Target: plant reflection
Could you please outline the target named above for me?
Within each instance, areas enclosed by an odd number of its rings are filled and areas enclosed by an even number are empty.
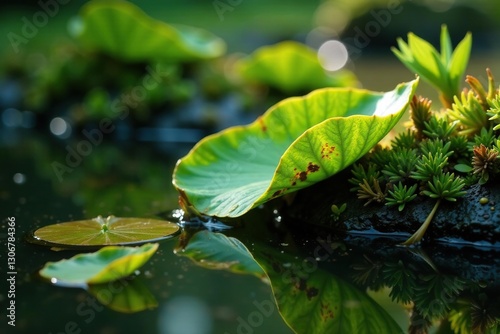
[[[263,242],[245,242],[250,249],[243,250],[237,239],[208,231],[198,232],[189,231],[180,247],[188,251],[178,253],[207,268],[234,271],[235,262],[239,267],[238,273],[256,274],[250,269],[252,261],[257,262],[264,270],[272,287],[275,302],[285,322],[297,333],[335,333],[339,332],[360,333],[382,332],[387,333],[426,333],[436,330],[452,333],[496,333],[500,327],[500,306],[497,299],[499,286],[493,278],[498,267],[496,261],[488,261],[498,251],[494,249],[471,249],[466,253],[458,252],[460,248],[443,245],[435,245],[428,255],[421,249],[406,249],[391,247],[385,243],[357,238],[338,240],[332,236],[311,240],[301,236],[291,244]],[[399,319],[388,311],[385,303],[368,291],[385,291],[386,287],[390,300],[406,313],[405,319]],[[451,257],[454,252],[453,262],[442,261]],[[223,265],[229,260],[232,265]],[[241,270],[242,266],[248,270]]]

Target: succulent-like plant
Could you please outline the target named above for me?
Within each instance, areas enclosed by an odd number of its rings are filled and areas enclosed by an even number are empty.
[[[465,181],[461,178],[449,173],[441,173],[441,174],[434,176],[432,181],[427,181],[428,189],[423,191],[424,194],[437,200],[431,212],[417,231],[401,245],[410,245],[420,241],[423,237],[431,221],[437,210],[442,199],[450,201],[456,201],[458,197],[461,197],[467,193],[461,189],[465,186]]]
[[[421,181],[429,181],[434,177],[442,173],[443,168],[448,164],[448,158],[445,153],[439,152],[435,154],[430,153],[427,155],[423,155],[421,159],[417,163],[415,167],[415,171],[411,173],[411,178]]]
[[[407,129],[407,131],[402,132],[398,134],[395,138],[391,140],[391,147],[394,149],[413,149],[417,148],[418,144],[416,133],[410,129]]]
[[[381,172],[390,179],[388,180],[393,183],[404,181],[409,178],[411,174],[414,170],[418,160],[418,157],[415,150],[409,149],[392,149],[385,165]]]
[[[457,123],[453,122],[449,122],[451,121],[445,117],[441,118],[437,118],[436,116],[432,116],[428,122],[425,122],[425,128],[423,131],[424,135],[428,138],[436,139],[440,139],[446,141],[447,141],[453,136],[456,129]]]
[[[473,153],[472,164],[473,174],[477,174],[480,178],[479,179],[479,184],[485,184],[489,179],[491,174],[498,173],[500,170],[500,164],[498,158],[499,152],[495,150],[487,148],[485,145],[481,144],[482,145],[474,147]]]
[[[423,131],[425,128],[425,123],[429,121],[432,115],[431,109],[432,101],[426,98],[420,96],[418,97],[414,95],[412,100],[410,104],[410,118],[416,131],[416,135],[417,139],[421,140],[424,136]]]
[[[354,176],[347,181],[356,186],[349,190],[353,192],[359,190],[359,185],[363,183],[363,180],[367,180],[378,179],[380,175],[376,165],[372,163],[367,164],[366,169],[363,164],[355,163],[352,167],[351,172]]]
[[[493,98],[488,100],[489,106],[490,107],[487,112],[487,114],[490,118],[488,119],[493,122],[494,122],[495,126],[493,128],[495,131],[500,129],[500,94],[498,95],[497,95]]]
[[[363,199],[367,200],[365,206],[369,204],[374,201],[381,203],[385,200],[385,195],[382,191],[378,179],[374,178],[369,179],[371,180],[363,179],[363,183],[359,183],[358,195],[357,195],[359,199]]]
[[[459,98],[458,96],[454,96],[454,103],[451,109],[447,110],[451,120],[457,120],[460,124],[458,134],[468,136],[478,133],[483,128],[487,126],[488,120],[487,115],[480,100],[479,100],[472,90],[467,92],[463,91]]]
[[[388,190],[389,195],[385,197],[387,201],[386,206],[393,206],[398,205],[398,211],[402,211],[407,203],[413,200],[418,195],[415,192],[417,188],[417,183],[408,188],[399,181],[399,184],[394,186],[394,190]]]
[[[441,173],[433,177],[431,181],[428,181],[428,189],[423,191],[424,194],[432,198],[439,199],[444,199],[450,201],[456,201],[458,197],[460,197],[466,194],[462,189],[465,185],[463,180],[459,177],[457,177],[452,173],[446,172],[448,173]]]

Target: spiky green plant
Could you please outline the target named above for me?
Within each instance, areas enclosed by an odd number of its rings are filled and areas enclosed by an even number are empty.
[[[385,195],[382,191],[378,179],[373,178],[369,180],[365,179],[364,178],[363,183],[359,184],[359,187],[357,195],[359,199],[363,199],[367,200],[365,206],[369,204],[374,201],[381,203],[385,200]]]
[[[425,128],[425,123],[429,121],[432,115],[431,108],[432,103],[429,99],[419,96],[414,95],[410,104],[410,118],[412,122],[416,132],[416,139],[421,140],[424,136],[423,131]]]
[[[428,138],[435,139],[440,139],[446,141],[450,140],[450,137],[454,136],[456,131],[457,123],[453,122],[446,118],[438,118],[434,116],[427,122],[425,122],[425,128],[423,131],[424,135]]]
[[[418,141],[416,135],[416,133],[410,129],[407,129],[407,131],[399,133],[395,138],[391,140],[391,147],[394,149],[414,149],[418,147]]]
[[[400,181],[399,184],[394,186],[394,190],[388,190],[389,195],[386,196],[387,203],[385,204],[388,206],[393,206],[398,205],[398,211],[402,211],[407,203],[413,200],[418,195],[415,192],[417,188],[417,184],[415,184],[409,188],[405,185],[403,185]]]
[[[488,99],[489,107],[490,107],[487,112],[488,117],[489,115],[489,120],[493,122],[495,125],[493,128],[495,131],[500,129],[500,95],[496,95],[495,97],[489,100]]]
[[[417,163],[418,157],[415,150],[411,149],[393,149],[390,153],[388,160],[381,172],[387,177],[388,177],[390,182],[394,183],[404,181],[409,178],[411,174],[414,170]]]
[[[458,121],[460,125],[458,133],[459,135],[470,136],[477,133],[488,124],[488,120],[487,115],[480,100],[478,98],[472,90],[467,92],[463,91],[459,98],[458,96],[454,96],[454,103],[451,109],[448,110],[448,114],[451,120]]]
[[[424,194],[437,200],[431,212],[417,231],[408,239],[402,244],[407,246],[418,242],[422,239],[434,216],[442,200],[455,201],[460,197],[467,193],[461,189],[465,186],[464,180],[459,177],[455,177],[455,174],[445,173],[441,173],[441,174],[434,176],[432,180],[427,182],[428,189],[423,191]]]
[[[415,171],[411,172],[411,178],[421,181],[429,181],[434,177],[442,173],[442,171],[448,163],[448,157],[441,152],[434,154],[430,153],[427,155],[423,155],[421,159],[417,163],[415,167]]]
[[[479,175],[479,184],[485,184],[489,179],[491,174],[497,174],[500,170],[500,162],[498,158],[499,152],[493,149],[488,149],[485,145],[481,144],[480,146],[475,146],[473,152],[472,164],[473,174]]]
[[[359,190],[359,185],[363,183],[363,180],[379,179],[380,173],[376,165],[372,163],[368,163],[365,169],[364,165],[357,163],[352,165],[351,173],[354,176],[347,181],[355,186],[349,189],[353,192]]]

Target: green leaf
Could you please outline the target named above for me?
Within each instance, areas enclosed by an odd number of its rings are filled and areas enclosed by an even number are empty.
[[[185,248],[176,250],[176,254],[190,258],[196,263],[201,266],[210,269],[226,270],[234,273],[243,274],[250,274],[262,278],[265,274],[260,266],[256,262],[245,246],[237,239],[232,237],[228,237],[223,234],[206,231],[200,231],[190,238],[188,245]]]
[[[442,100],[446,107],[451,108],[453,101],[453,97],[459,93],[460,82],[466,68],[469,57],[472,41],[470,33],[468,33],[453,52],[447,28],[444,24],[441,29],[441,53],[439,53],[431,44],[412,33],[408,33],[408,45],[401,39],[397,40],[399,49],[393,48],[391,49],[399,60],[409,69],[422,77],[440,91]]]
[[[461,81],[467,67],[471,50],[472,44],[472,36],[469,31],[464,38],[457,46],[452,54],[450,63],[448,64],[449,68],[449,76],[451,83],[454,92],[458,92],[460,85],[460,81]]]
[[[398,85],[395,90],[385,93],[377,93],[359,89],[337,88],[328,88],[317,90],[303,97],[294,97],[281,101],[250,125],[231,128],[203,139],[184,157],[178,162],[173,175],[173,183],[179,191],[184,191],[189,201],[200,212],[208,215],[236,217],[269,200],[314,184],[337,173],[363,156],[387,134],[399,120],[406,109],[418,83],[418,79],[411,82]]]
[[[460,172],[464,173],[468,173],[473,171],[473,168],[471,166],[464,164],[456,164],[454,167],[454,169]]]
[[[178,225],[167,221],[145,218],[121,218],[110,216],[105,220],[100,216],[93,219],[61,223],[50,225],[37,229],[33,234],[33,242],[37,243],[46,244],[50,246],[73,247],[92,247],[112,245],[128,245],[142,243],[164,239],[172,236],[178,233],[180,229]]]
[[[401,329],[391,316],[379,305],[363,291],[348,282],[317,267],[318,265],[312,257],[297,260],[287,254],[280,254],[272,249],[260,249],[252,254],[268,275],[279,310],[283,318],[296,333],[320,334],[325,333],[403,333]],[[322,249],[321,253],[327,251]]]
[[[80,17],[71,23],[70,31],[89,49],[102,51],[120,59],[128,61],[171,61],[175,62],[214,58],[222,55],[225,51],[225,43],[219,38],[204,30],[188,26],[172,25],[151,18],[133,4],[119,0],[93,0],[84,5],[80,13]]]
[[[423,39],[417,36],[412,33],[408,33],[408,41],[409,47],[413,54],[414,59],[421,65],[425,61],[425,66],[421,66],[428,71],[427,77],[434,80],[439,78],[440,75],[439,62],[440,57],[432,57],[437,55],[437,50],[429,43]]]
[[[139,247],[111,246],[105,247],[94,253],[84,254],[80,254],[68,259],[55,262],[48,262],[39,272],[41,276],[51,280],[51,282],[69,285],[96,284],[110,282],[128,276],[140,267],[145,264],[158,248],[158,244],[146,244]]]
[[[452,54],[452,46],[450,36],[446,25],[442,25],[441,34],[440,33],[441,54],[441,61],[443,64],[447,64],[450,62]]]
[[[327,74],[319,62],[316,52],[305,45],[291,41],[286,41],[270,46],[265,46],[258,49],[248,57],[242,59],[237,63],[236,68],[245,80],[267,85],[288,93],[309,91],[318,88],[340,86],[344,87],[351,86],[355,86],[357,83],[356,77],[351,72],[344,70],[338,71],[331,75]]]
[[[140,277],[137,277],[132,280],[121,280],[111,283],[93,284],[88,287],[88,292],[94,296],[102,304],[115,311],[125,313],[134,313],[149,309],[157,308],[158,303],[153,295],[140,279]]]

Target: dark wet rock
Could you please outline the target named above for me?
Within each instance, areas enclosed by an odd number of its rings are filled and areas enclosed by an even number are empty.
[[[425,220],[431,211],[436,201],[425,196],[421,196],[407,205],[401,213],[396,206],[389,207],[375,202],[364,207],[365,202],[357,199],[356,193],[348,190],[353,186],[346,181],[351,175],[347,172],[343,172],[334,177],[298,192],[291,206],[286,209],[287,214],[295,220],[353,234],[361,234],[368,235],[373,234],[399,236],[403,240],[415,232]],[[498,184],[489,184],[484,186],[474,185],[467,189],[467,194],[456,202],[442,201],[425,235],[424,242],[438,241],[460,243],[473,243],[477,245],[492,246],[500,246],[500,188]],[[347,209],[337,218],[332,214],[331,205],[336,204],[339,208],[343,203],[347,203]],[[480,198],[488,198],[487,204],[480,204]]]

